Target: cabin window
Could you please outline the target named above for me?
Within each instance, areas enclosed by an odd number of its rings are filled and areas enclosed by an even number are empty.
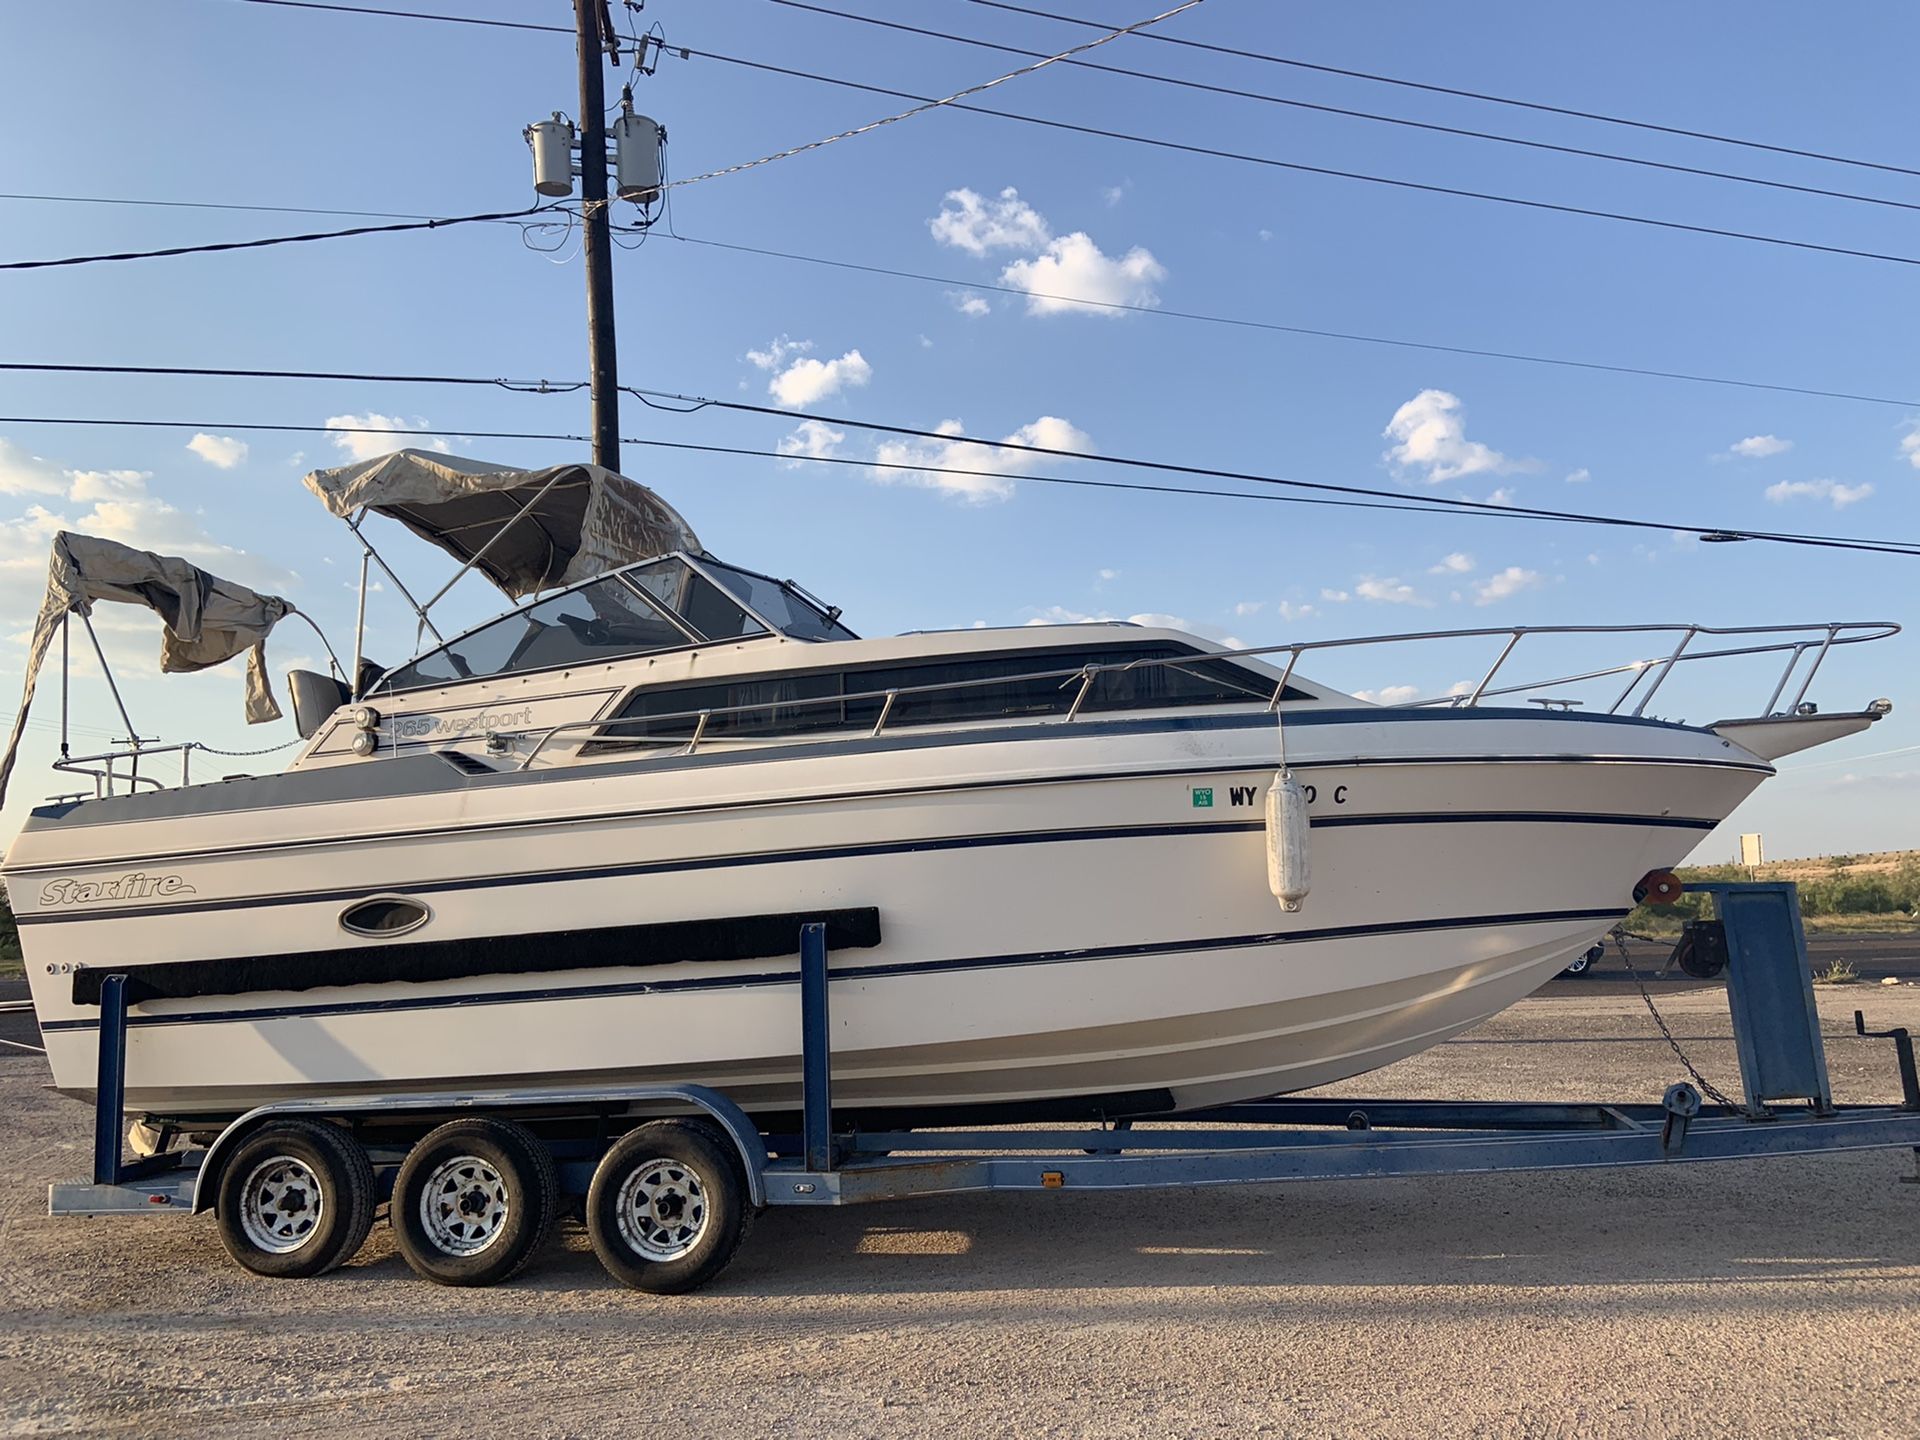
[[[629,743],[679,743],[690,739],[699,723],[696,711],[758,707],[735,714],[711,714],[702,733],[704,739],[789,737],[834,730],[870,730],[878,721],[885,702],[880,692],[928,686],[956,687],[897,696],[887,719],[887,728],[1065,716],[1082,683],[1076,675],[1032,678],[1036,672],[1061,672],[1089,664],[1120,665],[1132,660],[1174,657],[1192,653],[1179,646],[1159,645],[1093,651],[1025,651],[915,663],[751,677],[707,684],[643,688],[632,693],[613,718],[622,721],[582,749],[587,754]],[[1082,708],[1081,714],[1178,706],[1245,705],[1270,701],[1275,681],[1227,661],[1196,659],[1190,662],[1100,672]],[[1309,700],[1314,697],[1289,685],[1286,700]]]

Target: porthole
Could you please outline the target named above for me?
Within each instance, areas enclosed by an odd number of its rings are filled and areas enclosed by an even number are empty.
[[[424,904],[403,896],[382,895],[356,902],[341,913],[339,920],[341,927],[350,933],[371,938],[390,938],[408,933],[425,925],[431,918],[431,912]]]

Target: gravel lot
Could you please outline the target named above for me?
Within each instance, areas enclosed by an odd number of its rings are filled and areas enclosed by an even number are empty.
[[[49,1221],[44,1186],[88,1167],[88,1112],[44,1091],[44,1064],[22,1055],[0,1061],[0,1435],[85,1434],[616,1435],[677,1425],[689,1434],[885,1436],[1911,1436],[1920,1432],[1920,1191],[1897,1183],[1913,1166],[1905,1152],[1642,1170],[1146,1194],[955,1198],[835,1212],[770,1211],[716,1287],[664,1301],[615,1287],[575,1233],[513,1286],[471,1293],[415,1282],[380,1227],[354,1265],[316,1282],[267,1282],[232,1267],[207,1220]],[[1356,1095],[1651,1099],[1680,1072],[1634,998],[1560,984],[1455,1043],[1343,1088]],[[1836,1091],[1843,1100],[1897,1099],[1890,1047],[1851,1038],[1851,1011],[1920,1028],[1920,989],[1904,985],[1822,991]],[[1722,997],[1707,989],[1662,998],[1706,1072],[1731,1087],[1735,1071]]]

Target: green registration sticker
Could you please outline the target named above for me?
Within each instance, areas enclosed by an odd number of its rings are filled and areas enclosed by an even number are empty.
[[[1212,787],[1190,787],[1191,803],[1194,808],[1212,808],[1214,804],[1214,791]]]

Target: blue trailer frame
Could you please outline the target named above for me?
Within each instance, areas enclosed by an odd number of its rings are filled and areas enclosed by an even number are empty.
[[[1707,1105],[1690,1083],[1670,1085],[1658,1103],[1480,1102],[1282,1098],[1099,1127],[836,1130],[833,1123],[829,960],[824,924],[802,926],[799,955],[803,1104],[800,1134],[766,1133],[725,1094],[697,1085],[591,1087],[556,1094],[511,1091],[318,1099],[264,1106],[235,1121],[206,1149],[125,1162],[121,1152],[127,1002],[123,977],[109,976],[103,987],[94,1179],[49,1188],[53,1215],[190,1213],[211,1208],[222,1156],[261,1119],[299,1115],[353,1118],[539,1111],[575,1114],[642,1104],[705,1112],[740,1153],[750,1205],[834,1205],[970,1191],[1111,1190],[1391,1176],[1420,1176],[1649,1165],[1911,1147],[1920,1161],[1920,1079],[1906,1028],[1870,1033],[1856,1010],[1856,1034],[1893,1040],[1904,1095],[1898,1105],[1835,1105],[1831,1094],[1794,885],[1783,883],[1687,885],[1713,897],[1728,940],[1727,991],[1745,1098],[1741,1106]],[[564,1179],[589,1174],[596,1155],[555,1146]]]

